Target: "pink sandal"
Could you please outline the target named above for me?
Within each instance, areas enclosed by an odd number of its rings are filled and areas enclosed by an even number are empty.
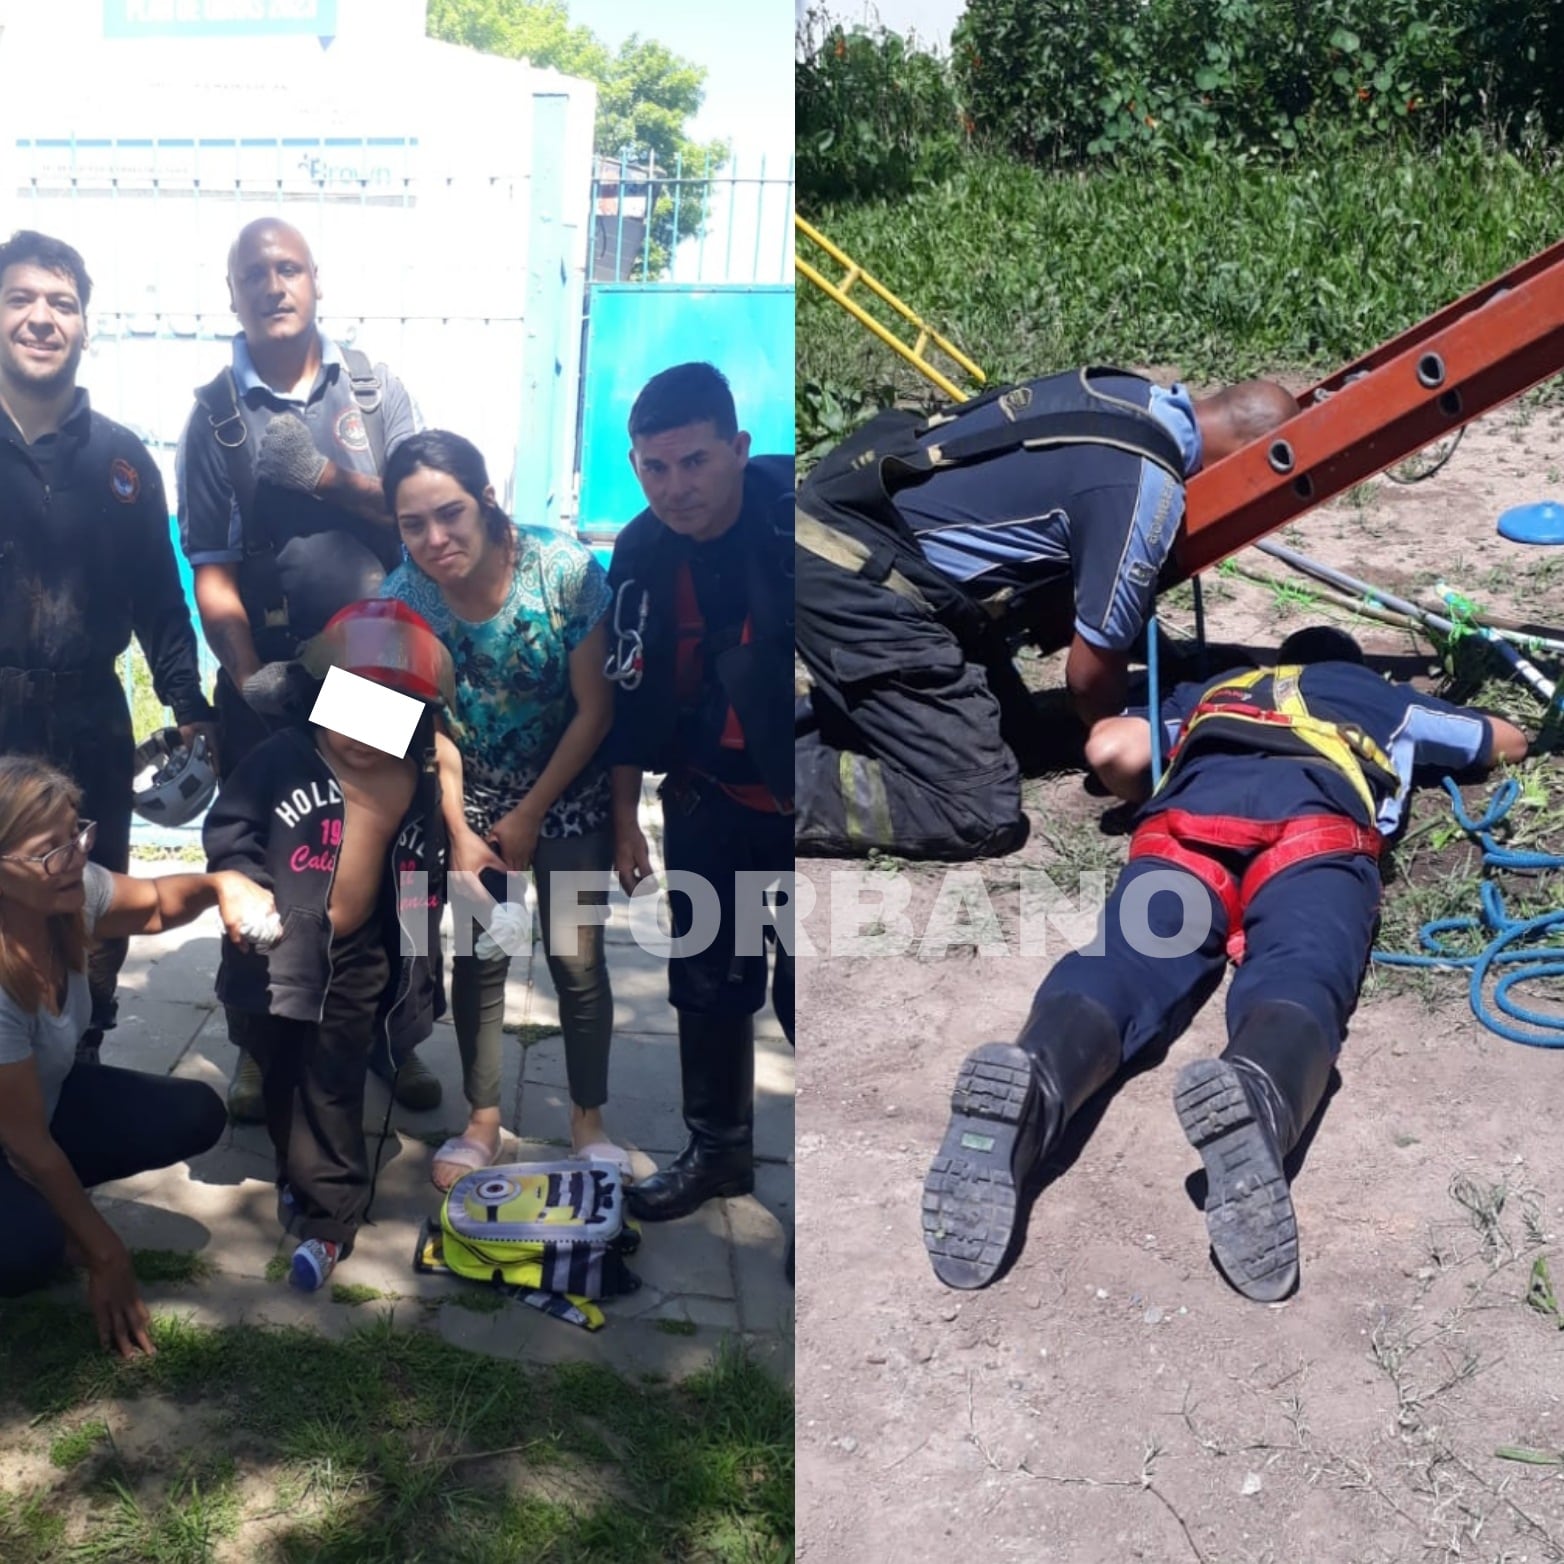
[[[502,1133],[492,1150],[481,1143],[465,1135],[450,1138],[443,1143],[435,1154],[430,1180],[438,1190],[447,1191],[465,1173],[494,1165],[501,1152]],[[440,1182],[439,1171],[442,1166],[457,1168],[457,1173],[446,1183]]]

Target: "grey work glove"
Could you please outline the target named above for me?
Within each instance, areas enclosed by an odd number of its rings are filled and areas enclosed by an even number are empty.
[[[260,445],[256,468],[257,478],[277,486],[313,494],[327,466],[327,459],[319,453],[308,428],[298,416],[288,413],[273,418]]]

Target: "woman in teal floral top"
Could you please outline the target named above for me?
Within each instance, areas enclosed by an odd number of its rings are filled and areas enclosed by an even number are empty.
[[[557,873],[590,873],[603,884],[580,900],[605,902],[613,853],[609,776],[594,757],[612,721],[612,687],[603,675],[610,596],[604,571],[587,549],[561,530],[515,525],[498,507],[482,456],[469,441],[446,431],[425,431],[400,444],[387,465],[383,486],[409,558],[384,582],[381,595],[399,598],[423,616],[450,650],[457,674],[457,699],[449,726],[457,755],[442,776],[452,869],[477,873],[489,868],[533,872],[549,968],[558,994],[571,1098],[571,1134],[574,1151],[628,1166],[624,1152],[608,1140],[602,1121],[613,1010],[601,925],[582,922],[576,953],[555,951],[549,936],[550,877]],[[480,937],[472,955],[453,957],[452,1006],[471,1114],[467,1130],[439,1148],[433,1181],[445,1189],[464,1171],[496,1161],[501,1137],[500,1091],[507,956]]]

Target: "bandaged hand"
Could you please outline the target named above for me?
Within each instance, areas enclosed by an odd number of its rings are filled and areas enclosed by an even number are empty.
[[[220,871],[212,876],[217,893],[218,908],[228,939],[236,945],[261,950],[270,949],[283,936],[283,924],[271,893],[236,871]]]
[[[260,445],[256,468],[257,478],[277,486],[307,493],[315,491],[327,466],[327,460],[317,449],[309,430],[301,419],[290,413],[277,416],[270,423]]]
[[[533,919],[531,906],[526,903],[507,902],[496,904],[487,929],[480,928],[473,942],[473,954],[478,960],[488,961],[520,954],[529,949],[531,944]]]

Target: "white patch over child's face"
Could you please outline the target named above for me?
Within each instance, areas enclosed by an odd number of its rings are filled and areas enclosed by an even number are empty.
[[[309,719],[346,742],[377,751],[374,760],[386,753],[400,759],[406,755],[424,706],[412,697],[336,667],[330,667]]]

